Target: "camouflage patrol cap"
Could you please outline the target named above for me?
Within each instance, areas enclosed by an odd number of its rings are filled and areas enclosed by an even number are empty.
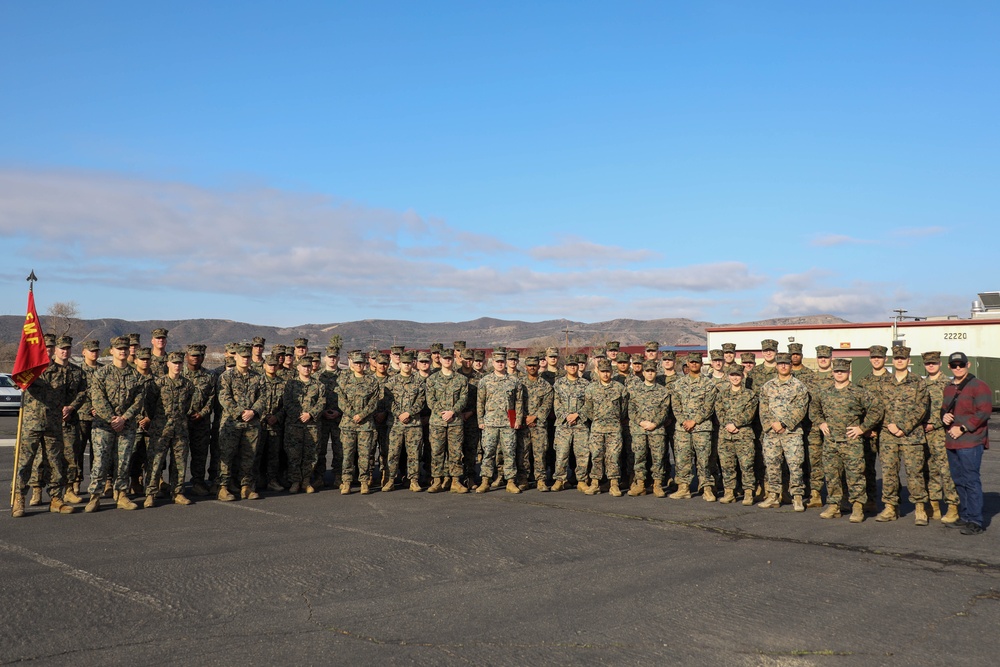
[[[429,351],[419,351],[416,356],[416,362],[431,362],[431,355]]]
[[[265,338],[258,336],[253,338],[251,342],[253,347],[263,347],[266,342]]]
[[[204,351],[200,345],[195,344],[191,344],[187,346],[187,354],[190,356],[204,356]]]
[[[440,357],[443,358],[454,359],[454,350],[450,348],[447,348],[440,351]]]
[[[252,357],[252,346],[248,344],[238,344],[234,346],[234,354],[241,357]]]
[[[869,358],[885,358],[888,350],[887,346],[877,345],[872,345],[869,349]]]
[[[400,363],[412,363],[416,360],[413,352],[403,351],[405,352],[400,353]]]
[[[494,351],[492,355],[492,361],[496,362],[497,361],[506,361],[507,355],[506,351]]]
[[[645,351],[651,351],[655,352],[659,350],[659,343],[656,341],[648,341],[645,345]]]
[[[137,346],[141,346],[141,335],[138,333],[129,333],[128,336],[130,346],[132,345]]]
[[[297,365],[299,366],[312,366],[313,362],[313,358],[311,354],[306,354],[299,358]]]
[[[571,365],[576,366],[580,364],[575,354],[567,355],[564,365],[567,366]]]
[[[573,357],[578,365],[587,365],[587,355],[583,353],[579,353],[571,356]]]
[[[761,347],[762,351],[778,351],[778,341],[771,339],[766,339],[761,341]]]
[[[200,352],[200,354],[205,355],[207,351],[207,345],[203,344],[198,344],[197,346]]]
[[[400,345],[395,345],[390,348],[390,353],[393,354],[402,354],[404,351],[405,347]]]
[[[673,350],[665,350],[662,355],[661,361],[663,360],[676,361],[676,352]]]
[[[349,362],[356,364],[362,364],[366,363],[366,358],[364,354],[360,351],[357,351],[349,353]]]
[[[276,366],[280,364],[279,356],[273,353],[266,356],[263,363],[266,365]]]
[[[507,349],[506,356],[507,360],[513,360],[517,361],[520,357],[519,355],[519,351],[515,349]]]
[[[791,355],[788,353],[777,353],[775,361],[778,364],[791,364]]]
[[[532,355],[526,357],[524,361],[525,366],[539,366],[539,359],[537,355]]]
[[[88,351],[100,351],[100,341],[95,339],[84,341],[82,345],[83,350]]]
[[[738,364],[730,364],[728,367],[728,375],[735,375],[744,376],[744,370],[742,366]]]
[[[54,347],[56,342],[56,336],[53,334],[44,334],[43,337],[44,345],[47,347]]]
[[[802,355],[803,351],[803,345],[800,343],[788,343],[788,354],[795,354]]]
[[[474,354],[473,350],[467,348],[462,350],[461,355],[462,360],[474,360]]]
[[[73,343],[73,338],[69,336],[61,336],[56,339],[55,344],[55,348],[71,348]]]
[[[756,363],[756,355],[752,352],[745,352],[741,354],[741,363]]]
[[[235,354],[236,352],[237,344],[232,342],[225,344],[225,352],[229,354]]]
[[[168,363],[183,363],[184,359],[184,354],[179,351],[173,351],[175,352],[170,352],[167,356]]]
[[[473,353],[473,361],[485,361],[486,357],[484,350],[475,350]]]
[[[339,357],[340,349],[336,347],[327,347],[325,353],[327,357]]]
[[[430,352],[433,353],[437,352],[438,353],[445,348],[443,343],[433,343],[430,347]]]
[[[605,350],[600,348],[592,350],[592,355],[595,359],[606,358],[607,356]]]
[[[296,338],[294,341],[294,348],[308,348],[309,342],[307,338]]]
[[[456,351],[464,350],[467,346],[466,341],[462,340],[457,340],[453,342],[453,349]]]
[[[922,353],[921,357],[924,364],[932,363],[941,364],[941,351],[929,351]]]
[[[388,354],[383,353],[379,353],[376,357],[376,364],[390,364],[390,358]]]
[[[642,371],[644,372],[651,371],[656,372],[658,369],[658,363],[654,360],[647,360],[642,363]]]
[[[599,359],[596,366],[598,371],[611,371],[612,369],[611,361],[607,359]]]
[[[644,362],[646,357],[641,353],[633,353],[631,356],[631,364],[640,364]]]
[[[152,354],[151,348],[147,347],[137,348],[135,355],[136,359],[143,360],[151,360]]]
[[[698,352],[690,352],[687,359],[687,363],[694,363],[703,364],[703,355]]]
[[[896,345],[892,347],[893,358],[909,358],[910,356],[911,348],[906,346]]]
[[[271,353],[274,355],[283,355],[287,354],[287,350],[286,346],[281,344],[277,344],[272,347]]]
[[[151,333],[151,338],[166,338],[168,335],[168,330],[164,328],[156,328]]]
[[[629,353],[620,353],[616,357],[613,363],[620,364],[628,364],[631,362]]]
[[[831,346],[824,345],[816,346],[816,354],[817,358],[828,358],[832,357],[832,353],[833,349]]]
[[[711,361],[720,361],[724,360],[723,350],[719,349],[714,349],[709,351],[709,356]]]
[[[849,358],[845,358],[837,358],[833,360],[832,365],[833,371],[843,371],[850,372],[852,364],[851,360]]]
[[[376,359],[379,353],[377,350],[372,349],[368,351],[367,356],[368,359]]]
[[[559,352],[558,348],[554,347],[548,347],[545,352],[546,357],[559,357]]]
[[[130,346],[130,340],[128,336],[120,336],[112,338],[111,343],[111,348],[116,349],[128,349]]]
[[[608,341],[605,346],[608,351],[620,351],[620,341]]]
[[[724,343],[720,346],[723,352],[734,353],[735,355],[736,349],[736,343]]]

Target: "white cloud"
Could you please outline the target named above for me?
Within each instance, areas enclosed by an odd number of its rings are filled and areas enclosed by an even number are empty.
[[[541,261],[549,261],[561,266],[574,267],[605,266],[617,264],[639,263],[657,259],[661,257],[660,253],[644,248],[629,249],[618,246],[602,245],[569,235],[556,245],[535,247],[530,250],[531,257]]]
[[[828,234],[815,237],[810,244],[820,247],[830,247],[842,245],[868,245],[877,243],[875,240],[864,239],[838,234]]]

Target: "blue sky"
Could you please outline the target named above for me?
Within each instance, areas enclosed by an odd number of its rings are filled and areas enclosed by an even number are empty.
[[[533,320],[687,317],[720,323],[827,312],[854,320],[886,319],[895,307],[917,315],[965,314],[977,292],[1000,289],[994,262],[998,221],[1000,5],[989,3],[636,2],[632,3],[302,2],[133,3],[5,3],[0,69],[0,237],[6,259],[0,267],[0,314],[23,314],[26,273],[36,270],[38,306],[73,299],[87,318],[169,319],[217,317],[283,326],[373,318],[451,321],[487,316]]]

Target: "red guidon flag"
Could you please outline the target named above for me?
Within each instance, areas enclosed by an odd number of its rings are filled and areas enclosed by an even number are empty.
[[[12,372],[13,380],[22,390],[27,388],[43,373],[50,363],[50,359],[44,342],[38,319],[32,291],[29,291],[26,317]]]

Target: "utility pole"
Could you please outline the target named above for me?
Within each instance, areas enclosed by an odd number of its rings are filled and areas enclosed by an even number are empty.
[[[565,335],[565,343],[564,356],[569,354],[569,334],[573,332],[569,328],[562,330]]]

